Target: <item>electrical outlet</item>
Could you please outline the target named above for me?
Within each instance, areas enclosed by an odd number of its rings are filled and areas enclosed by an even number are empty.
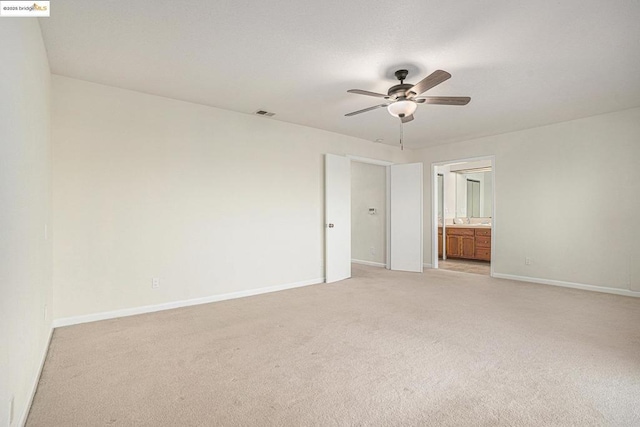
[[[152,289],[156,289],[159,288],[160,280],[159,278],[153,278],[152,281]]]
[[[370,249],[370,253],[371,255],[375,255],[376,254],[376,250],[375,247],[371,247]]]
[[[531,265],[532,263],[532,259],[530,257],[526,257],[525,260],[525,265]]]
[[[11,426],[13,422],[14,414],[14,396],[11,396],[10,401],[9,399],[8,418],[9,426]]]

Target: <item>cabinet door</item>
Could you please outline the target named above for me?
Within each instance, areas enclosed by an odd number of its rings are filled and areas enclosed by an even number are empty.
[[[442,258],[443,254],[443,238],[442,234],[439,234],[438,237],[438,254],[439,258]]]
[[[475,241],[474,237],[469,237],[466,236],[462,237],[461,247],[462,257],[465,258],[474,258],[475,254]]]
[[[447,240],[446,252],[448,257],[461,257],[461,236],[453,236],[447,235]]]

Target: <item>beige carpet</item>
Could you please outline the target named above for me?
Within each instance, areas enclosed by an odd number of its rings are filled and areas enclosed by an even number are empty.
[[[356,265],[353,279],[329,285],[318,285],[248,298],[56,329],[27,425],[32,426],[197,426],[295,426],[332,425],[569,426],[640,426],[640,299],[489,278],[476,275],[430,270],[422,274],[394,272]]]

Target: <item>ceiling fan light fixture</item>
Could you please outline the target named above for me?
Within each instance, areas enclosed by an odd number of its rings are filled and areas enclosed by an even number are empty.
[[[415,112],[417,108],[417,104],[413,101],[409,100],[401,100],[391,104],[387,107],[388,111],[392,116],[397,117],[407,117],[411,115]]]

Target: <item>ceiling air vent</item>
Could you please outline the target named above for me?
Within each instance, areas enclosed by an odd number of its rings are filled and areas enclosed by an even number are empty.
[[[257,110],[254,114],[256,115],[268,117],[271,117],[275,115],[275,113],[269,112],[262,110]]]

